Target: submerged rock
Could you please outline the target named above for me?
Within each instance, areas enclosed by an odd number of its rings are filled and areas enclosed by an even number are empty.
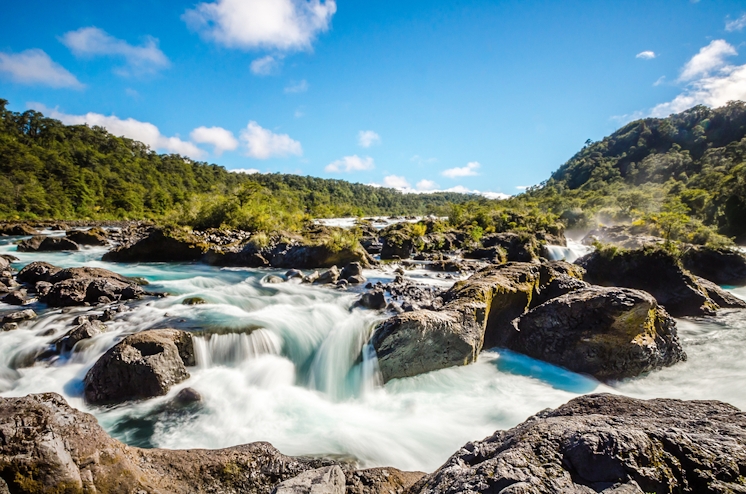
[[[481,441],[469,442],[436,471],[408,490],[412,494],[493,493],[507,494],[532,493],[552,494],[605,492],[609,494],[630,493],[738,493],[746,491],[746,415],[731,405],[714,401],[682,401],[669,399],[643,400],[604,394],[579,397],[556,409],[540,412],[515,428],[497,433]]]
[[[614,380],[636,376],[644,372],[671,365],[686,358],[677,335],[675,322],[656,302],[650,294],[637,290],[593,286],[578,290],[548,301],[532,309],[515,321],[513,329],[503,328],[500,335],[502,346],[537,359],[558,365],[579,373],[589,374],[602,381]]]
[[[30,239],[25,240],[19,243],[17,247],[19,252],[34,252],[57,251],[75,251],[79,250],[79,245],[68,238],[61,237],[39,236],[35,236]]]
[[[86,401],[92,404],[113,404],[131,400],[142,399],[165,395],[173,385],[183,381],[189,377],[186,367],[196,365],[191,334],[182,331],[169,329],[143,331],[127,337],[118,343],[103,355],[86,374],[84,381],[84,393]]]

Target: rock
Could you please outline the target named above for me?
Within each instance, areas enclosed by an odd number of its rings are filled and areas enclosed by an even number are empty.
[[[285,279],[279,276],[275,275],[268,275],[264,280],[265,283],[272,284],[284,283]]]
[[[33,286],[38,296],[43,298],[47,296],[53,287],[54,285],[49,282],[39,281]]]
[[[346,281],[351,285],[359,285],[364,283],[367,281],[366,278],[360,275],[353,275],[355,276],[350,276]]]
[[[369,309],[380,310],[386,308],[386,303],[384,291],[379,289],[378,289],[362,294],[356,305]]]
[[[302,280],[304,275],[303,275],[302,271],[295,269],[291,269],[286,272],[285,277],[288,281],[294,278],[298,278]]]
[[[337,247],[332,244],[309,245],[301,242],[294,242],[278,245],[270,254],[269,263],[272,267],[279,268],[312,269],[317,268],[327,268],[338,265],[344,265],[355,262],[369,268],[374,261],[361,245],[356,241],[352,246]],[[318,239],[314,241],[324,241]]]
[[[26,224],[6,224],[4,225],[0,225],[0,236],[27,236],[38,235],[38,231],[37,231]]]
[[[334,284],[338,289],[342,289],[343,290],[348,288],[349,284],[347,280],[343,279],[339,279]]]
[[[308,275],[304,276],[302,282],[305,283],[316,283],[320,276],[319,272],[318,271],[314,271]]]
[[[29,296],[26,289],[19,289],[21,290],[12,291],[10,292],[2,298],[2,302],[11,305],[21,306],[31,304],[37,302],[37,297]]]
[[[646,231],[646,227],[642,226],[640,227],[624,225],[618,225],[610,227],[600,227],[589,232],[581,241],[584,245],[590,246],[595,243],[608,244],[627,249],[641,249],[645,247],[660,245],[664,244],[665,240],[660,237],[649,235]]]
[[[0,257],[0,272],[10,271],[10,261],[4,257]]]
[[[413,486],[426,475],[422,472],[403,472],[393,468],[369,468],[371,469],[359,470],[347,473],[347,481],[346,490],[347,494],[398,494],[408,492],[409,488]]]
[[[638,250],[618,250],[613,248],[597,250],[575,261],[587,271],[585,280],[591,283],[600,285],[626,287],[647,291],[674,317],[705,315],[712,315],[721,307],[709,296],[708,292],[691,273],[682,268],[675,257],[664,249],[653,247],[648,247]],[[711,285],[712,292],[718,292],[722,290]]]
[[[515,321],[512,329],[501,328],[499,346],[560,366],[579,373],[588,374],[602,381],[611,381],[639,375],[687,359],[677,336],[675,321],[659,306],[651,295],[643,291],[620,288],[590,287],[578,290],[548,301],[532,309]]]
[[[3,323],[2,326],[2,330],[5,331],[10,331],[18,329],[18,323],[12,322],[8,322],[10,323]]]
[[[304,472],[296,477],[284,481],[278,484],[271,493],[276,494],[345,494],[345,475],[342,469],[337,465],[325,467]]]
[[[113,404],[131,400],[142,399],[165,395],[173,385],[183,381],[189,377],[186,367],[195,365],[194,351],[191,333],[170,329],[144,331],[131,335],[118,343],[103,355],[86,374],[84,381],[84,393],[86,401],[92,404]]]
[[[504,232],[485,235],[481,240],[483,247],[488,248],[501,247],[506,253],[508,262],[532,262],[540,257],[541,247],[534,234],[522,233]]]
[[[41,281],[50,282],[53,276],[62,269],[45,262],[37,262],[33,262],[21,269],[17,276],[17,280],[24,283],[34,284]]]
[[[204,304],[207,302],[205,300],[200,297],[187,297],[189,298],[185,298],[182,302],[183,305],[199,305]]]
[[[737,286],[746,285],[746,255],[734,249],[716,249],[699,246],[693,246],[685,250],[682,259],[683,267],[698,277],[704,278],[718,285],[732,285]]]
[[[387,260],[396,259],[408,259],[415,251],[412,239],[402,238],[401,239],[389,237],[383,239],[383,243],[381,248],[380,255],[381,259]]]
[[[19,252],[35,252],[58,251],[75,251],[79,250],[79,245],[69,239],[62,237],[35,236],[30,239],[25,240],[19,243],[17,248]]]
[[[185,261],[198,261],[209,250],[209,245],[192,233],[174,228],[154,228],[145,237],[131,241],[108,252],[103,257],[103,261],[120,262],[162,262]]]
[[[320,274],[318,278],[312,283],[319,284],[331,284],[336,283],[339,278],[339,271],[336,266],[332,266],[330,269]]]
[[[58,353],[66,353],[72,351],[76,344],[83,340],[91,338],[99,334],[106,329],[104,324],[97,320],[91,321],[83,321],[76,327],[67,332],[67,333],[53,343]]]
[[[467,443],[438,469],[410,488],[410,494],[500,493],[505,494],[530,493],[670,493],[737,493],[746,491],[746,415],[731,405],[714,401],[682,401],[669,399],[639,400],[621,396],[603,394],[582,396],[554,410],[544,410],[511,430],[497,432],[484,440]]]
[[[359,262],[354,262],[346,265],[342,270],[340,274],[340,277],[349,281],[350,277],[363,277],[363,268]]]
[[[709,297],[721,308],[746,308],[746,301],[737,297],[729,292],[724,290],[714,283],[703,278],[696,277],[698,283],[706,292]]]
[[[14,312],[5,315],[2,319],[2,323],[16,323],[27,320],[35,319],[38,315],[31,309],[28,309],[20,311]]]
[[[105,304],[122,300],[129,300],[138,298],[144,294],[144,290],[134,283],[121,281],[115,278],[72,278],[55,283],[43,299],[50,307],[59,307],[76,306],[88,304],[92,305]]]
[[[174,398],[174,401],[178,404],[185,405],[202,402],[202,397],[200,393],[191,387],[187,387],[180,390]]]
[[[102,228],[97,227],[87,230],[74,230],[66,232],[66,237],[72,241],[79,245],[102,246],[108,245],[107,234]]]
[[[260,442],[216,450],[192,450],[142,449],[128,446],[109,437],[99,425],[94,417],[70,407],[60,395],[47,393],[17,398],[0,398],[0,470],[11,492],[24,494],[49,493],[184,493],[203,492],[226,493],[246,492],[269,494],[275,485],[307,471],[332,465],[331,460],[285,457],[269,444]]]

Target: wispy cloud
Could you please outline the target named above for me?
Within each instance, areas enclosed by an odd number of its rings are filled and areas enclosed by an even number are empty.
[[[251,72],[256,75],[265,76],[273,74],[277,72],[283,60],[283,56],[279,55],[269,55],[253,60],[250,65]]]
[[[60,38],[63,44],[77,57],[84,58],[102,57],[123,58],[127,66],[115,70],[119,75],[139,75],[153,73],[170,66],[170,62],[163,52],[158,48],[158,40],[150,36],[146,37],[141,45],[136,46],[115,37],[96,27],[86,27],[73,31],[67,32]]]
[[[183,140],[176,136],[170,137],[163,135],[153,123],[139,121],[132,118],[122,119],[112,115],[105,115],[91,112],[81,115],[66,114],[55,109],[50,109],[40,104],[36,103],[29,105],[34,109],[43,113],[48,116],[59,120],[68,125],[78,125],[87,124],[91,126],[100,126],[105,128],[112,134],[125,137],[142,142],[154,149],[183,155],[195,159],[200,159],[207,155],[205,151],[197,147],[194,143]]]
[[[203,37],[228,47],[247,49],[263,48],[287,51],[309,49],[317,35],[328,30],[332,18],[336,10],[336,0],[327,0],[323,2],[319,0],[215,0],[217,1],[200,3],[183,14],[182,18],[191,29],[200,33]]]
[[[329,164],[325,168],[325,172],[349,172],[369,170],[375,168],[375,166],[373,158],[368,156],[362,158],[356,155],[346,156]]]
[[[241,131],[240,138],[246,145],[248,156],[258,159],[267,159],[273,157],[302,156],[303,153],[301,143],[293,139],[287,134],[276,134],[269,130],[262,127],[255,121],[250,121],[246,128]]]
[[[232,132],[220,127],[208,127],[202,126],[193,130],[190,134],[190,138],[196,143],[211,144],[214,149],[213,153],[217,156],[221,156],[224,151],[230,151],[235,150],[238,146],[238,141],[234,136]]]
[[[647,60],[656,58],[656,53],[652,51],[645,51],[638,53],[635,57],[639,59],[643,59]]]
[[[442,173],[443,176],[450,178],[456,178],[470,176],[474,176],[478,175],[477,170],[481,167],[480,163],[476,162],[470,162],[464,167],[458,167],[445,170]]]
[[[361,130],[358,134],[358,142],[361,147],[368,148],[375,144],[382,142],[380,136],[375,132],[371,130]]]
[[[692,57],[687,63],[682,70],[680,78],[681,81],[689,81],[698,77],[706,76],[714,71],[718,70],[726,65],[726,57],[737,55],[736,49],[724,40],[713,40],[710,44],[700,49],[699,53]]]
[[[288,86],[284,88],[284,92],[289,94],[298,93],[304,93],[309,89],[309,85],[305,79],[296,83],[292,83]]]
[[[725,27],[726,31],[732,32],[735,31],[739,31],[743,30],[746,25],[746,14],[742,14],[738,19],[726,21]]]
[[[69,88],[80,89],[84,87],[77,78],[63,67],[55,62],[41,49],[30,49],[19,53],[0,52],[0,74],[4,74],[14,82],[27,85],[41,85],[56,88]]]

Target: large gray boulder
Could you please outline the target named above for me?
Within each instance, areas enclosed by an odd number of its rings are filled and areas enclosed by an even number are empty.
[[[186,367],[196,365],[192,338],[191,334],[178,330],[168,329],[145,331],[128,336],[113,347],[102,356],[87,373],[84,380],[84,393],[86,401],[92,404],[114,404],[132,400],[143,399],[165,395],[173,385],[180,383],[190,377]]]
[[[544,410],[513,429],[497,432],[484,440],[467,443],[441,467],[409,490],[410,494],[492,493],[499,494],[592,494],[602,492],[608,494],[680,493],[693,494],[716,493],[746,493],[746,415],[731,405],[713,401],[686,401],[659,399],[647,401],[612,395],[590,395],[575,399],[555,410]]]
[[[672,365],[687,358],[678,339],[675,321],[661,308],[650,294],[637,290],[593,286],[572,292],[546,302],[532,309],[515,321],[512,328],[504,328],[501,334],[501,346],[574,371],[591,375],[600,380],[607,381],[636,376],[644,372]]]

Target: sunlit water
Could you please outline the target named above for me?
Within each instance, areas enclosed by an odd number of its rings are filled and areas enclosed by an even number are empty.
[[[74,253],[18,254],[9,239],[0,239],[0,252],[19,256],[18,268],[33,260],[44,260],[60,266],[103,266],[125,275],[149,279],[149,290],[167,292],[170,296],[130,304],[130,310],[117,315],[104,333],[82,344],[81,349],[50,364],[40,363],[28,368],[11,369],[22,356],[48,344],[71,328],[74,316],[97,309],[49,310],[37,305],[40,318],[14,331],[0,333],[0,390],[5,397],[47,391],[61,392],[74,407],[93,413],[112,435],[131,444],[149,447],[186,448],[216,448],[263,440],[289,455],[330,455],[356,459],[363,467],[389,465],[408,470],[433,471],[464,443],[515,425],[543,408],[555,407],[580,394],[600,391],[619,392],[633,396],[720,399],[746,409],[746,392],[741,390],[746,374],[746,313],[733,310],[716,318],[679,320],[679,331],[690,360],[610,388],[586,377],[504,350],[484,351],[476,364],[434,372],[381,385],[374,354],[367,342],[382,314],[352,307],[359,294],[291,283],[265,284],[263,278],[276,271],[214,268],[198,264],[115,264],[99,261],[105,249],[98,248]],[[96,360],[126,334],[158,327],[176,327],[194,332],[198,366],[190,369],[191,378],[177,386],[166,397],[110,408],[89,407],[82,399],[82,379]],[[203,405],[180,411],[168,405],[175,394],[188,385],[203,395]],[[447,288],[451,282],[420,269],[411,272],[416,278]],[[386,272],[368,271],[365,276],[387,280],[394,276],[392,267]],[[202,297],[207,303],[200,305],[181,304],[186,297]],[[746,298],[746,288],[732,290]],[[11,309],[0,302],[0,313]]]

